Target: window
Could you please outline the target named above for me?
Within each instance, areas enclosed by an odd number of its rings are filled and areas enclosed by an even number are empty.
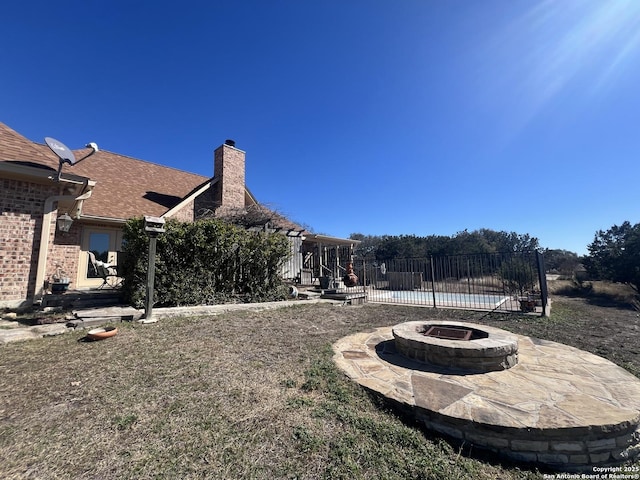
[[[110,256],[110,246],[111,234],[99,232],[89,232],[88,251],[93,253],[97,261],[101,261],[105,263],[111,263]],[[99,278],[99,276],[95,270],[91,262],[87,262],[86,278]]]
[[[97,287],[102,283],[102,279],[98,274],[89,260],[89,251],[95,256],[96,260],[106,263],[117,265],[118,253],[121,249],[122,241],[122,231],[118,229],[114,229],[85,226],[82,235],[82,247],[80,253],[77,286],[86,288]]]

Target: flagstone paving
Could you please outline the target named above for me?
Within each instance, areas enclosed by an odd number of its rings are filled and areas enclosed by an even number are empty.
[[[408,359],[396,350],[391,327],[383,327],[370,332],[362,332],[343,338],[334,344],[335,362],[349,377],[363,386],[396,402],[402,409],[410,411],[425,426],[457,441],[488,449],[514,460],[539,463],[558,470],[573,471],[592,471],[593,466],[616,465],[637,457],[640,453],[640,380],[608,360],[563,344],[518,335],[518,363],[509,369],[478,374],[464,374]]]

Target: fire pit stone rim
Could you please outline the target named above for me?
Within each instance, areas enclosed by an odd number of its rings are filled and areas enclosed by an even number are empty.
[[[451,321],[412,321],[396,325],[391,329],[395,338],[401,337],[409,340],[414,341],[447,347],[455,347],[455,349],[468,350],[482,350],[486,352],[496,351],[497,352],[504,352],[505,348],[510,351],[517,351],[518,340],[516,335],[501,329],[472,323]],[[488,337],[465,341],[444,339],[436,337],[426,337],[419,329],[423,331],[430,326],[449,326],[480,330],[489,333]]]
[[[447,321],[414,321],[402,323],[392,327],[392,332],[396,349],[402,355],[413,360],[452,369],[461,369],[477,373],[507,369],[518,364],[518,337],[509,332],[493,327],[463,322]],[[454,340],[425,336],[424,332],[432,325],[456,327],[476,330],[483,334],[488,334],[486,338],[478,338],[471,340]]]

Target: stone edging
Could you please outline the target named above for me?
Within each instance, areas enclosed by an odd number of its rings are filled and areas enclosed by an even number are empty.
[[[334,361],[352,379],[370,391],[382,396],[399,409],[415,418],[426,427],[461,443],[488,450],[515,461],[536,463],[561,471],[593,472],[593,466],[615,466],[640,457],[640,380],[608,360],[566,345],[518,335],[520,362],[508,370],[471,375],[426,365],[404,357],[395,349],[391,326],[345,337],[334,344]]]

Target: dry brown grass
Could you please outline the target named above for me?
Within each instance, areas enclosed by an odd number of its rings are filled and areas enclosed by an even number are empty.
[[[210,318],[182,318],[162,321],[154,325],[120,324],[118,336],[99,342],[82,342],[83,332],[2,346],[0,357],[0,478],[102,478],[106,479],[143,478],[411,478],[508,479],[541,478],[536,472],[462,456],[449,444],[404,422],[340,373],[332,364],[330,343],[350,333],[420,318],[479,320],[481,313],[369,304],[359,307],[305,305],[264,312],[242,312]],[[519,322],[541,322],[537,317],[494,315],[482,321],[500,323],[501,328],[517,327]]]
[[[608,299],[610,302],[628,303],[630,304],[638,300],[638,293],[634,288],[627,284],[608,282],[610,281],[590,281],[578,282],[571,280],[556,280],[548,282],[548,287],[551,294],[574,296]]]

